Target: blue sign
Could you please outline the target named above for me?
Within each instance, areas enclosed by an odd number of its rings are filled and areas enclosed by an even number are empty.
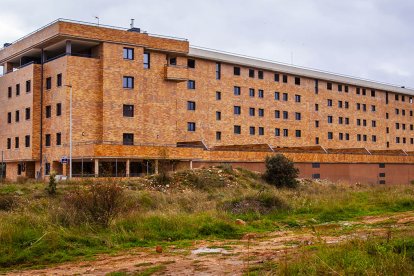
[[[67,156],[63,156],[61,159],[61,163],[63,164],[67,164],[68,162],[68,157]]]

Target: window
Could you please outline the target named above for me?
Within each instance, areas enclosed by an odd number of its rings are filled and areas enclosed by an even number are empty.
[[[362,95],[365,96],[366,94],[366,89],[364,87],[362,90]]]
[[[20,84],[16,84],[16,96],[19,96],[20,94]]]
[[[133,89],[134,87],[134,77],[126,76],[124,76],[123,79],[123,88],[128,89]]]
[[[221,78],[221,63],[216,63],[216,80],[220,80]]]
[[[258,112],[258,116],[260,117],[264,117],[264,109],[259,108]]]
[[[300,85],[301,83],[301,81],[300,77],[295,77],[295,85]]]
[[[51,77],[47,77],[49,78],[46,78],[46,89],[49,90],[51,89],[52,82],[52,78]]]
[[[45,111],[46,115],[45,113],[46,118],[50,118],[51,116],[51,106],[49,105],[47,106],[46,107],[46,113]]]
[[[278,119],[280,118],[280,111],[279,110],[275,110],[275,118]]]
[[[288,101],[288,94],[287,93],[283,93],[283,101]]]
[[[259,131],[259,135],[262,136],[264,135],[264,128],[263,127],[259,127],[258,129]]]
[[[234,86],[234,95],[238,96],[241,95],[241,88],[237,86]]]
[[[398,130],[400,125],[399,123],[394,124],[396,125],[396,129]]]
[[[51,168],[50,163],[45,163],[45,175],[50,175],[50,172]]]
[[[10,125],[12,121],[12,113],[10,112],[8,112],[7,121]]]
[[[375,105],[371,105],[371,111],[374,112],[376,111],[376,106]]]
[[[251,135],[255,135],[255,127],[251,126],[249,129],[250,136]]]
[[[220,91],[216,91],[216,100],[221,100],[221,92]]]
[[[26,135],[25,138],[25,147],[30,147],[30,135]]]
[[[12,96],[12,87],[8,87],[8,98],[11,98]]]
[[[264,77],[264,72],[259,70],[258,73],[258,77],[259,79],[263,79]]]
[[[315,111],[318,111],[319,109],[319,104],[315,104]]]
[[[362,107],[363,107],[363,111],[366,112],[367,111],[366,104],[363,104]]]
[[[61,145],[61,133],[56,133],[56,145],[59,145],[57,146]]]
[[[333,102],[332,99],[328,99],[327,102],[328,107],[332,107],[333,106]]]
[[[187,101],[187,110],[193,111],[196,110],[196,103],[193,101]]]
[[[333,133],[332,132],[328,132],[328,140],[332,140],[333,138]]]
[[[188,122],[187,125],[187,131],[191,132],[195,132],[196,130],[196,123],[194,122]]]
[[[134,145],[134,134],[130,133],[123,133],[123,145]]]
[[[403,94],[401,97],[401,101],[404,102],[405,102],[405,96]]]
[[[255,73],[254,69],[249,69],[249,76],[250,78],[254,78],[255,77]]]
[[[239,106],[234,106],[234,114],[236,115],[240,115],[241,113],[241,107]]]
[[[11,149],[11,138],[7,138],[7,149]]]
[[[280,128],[275,128],[275,136],[279,137],[280,135]]]
[[[144,69],[150,69],[150,53],[146,51],[145,51],[143,55],[143,63]]]
[[[295,114],[295,119],[299,121],[301,120],[301,113],[297,112]]]
[[[240,76],[241,72],[240,67],[234,67],[234,75],[239,76]]]
[[[361,124],[361,119],[357,119],[357,125],[360,126]]]
[[[264,91],[260,89],[258,91],[258,97],[260,98],[264,98]]]
[[[187,62],[187,67],[190,68],[195,68],[195,60],[193,59],[188,59]]]
[[[134,117],[134,105],[125,105],[124,103],[123,108],[123,117]]]
[[[57,84],[56,82],[57,87],[61,87],[62,85],[62,74],[61,73],[57,75]]]
[[[46,147],[50,147],[51,145],[51,136],[50,134],[46,134],[45,137],[45,145]]]
[[[296,130],[295,132],[295,136],[298,138],[302,137],[301,136],[301,130]]]
[[[338,101],[338,108],[342,108],[343,106],[343,102],[342,101]]]
[[[363,135],[363,141],[365,141],[366,143],[367,139],[367,135]]]
[[[283,119],[287,120],[288,118],[288,111],[283,111]]]
[[[348,125],[349,125],[349,118],[347,116],[345,119],[345,124]]]
[[[31,81],[29,80],[27,81],[26,82],[26,93],[30,93],[31,91]]]
[[[283,83],[288,83],[288,76],[287,75],[283,75]]]
[[[221,120],[221,112],[220,111],[216,111],[216,120],[219,121]]]
[[[345,101],[345,109],[348,109],[349,107],[349,102],[347,101]]]
[[[338,117],[338,124],[343,124],[343,117]]]
[[[17,110],[15,113],[15,122],[19,122],[20,120],[20,111]]]
[[[375,90],[371,90],[371,97],[375,97],[376,95],[376,91]]]
[[[295,102],[299,102],[297,103],[301,102],[301,95],[295,95]]]
[[[399,109],[395,109],[395,114],[398,115],[399,115]]]
[[[275,73],[274,76],[274,80],[275,82],[279,82],[279,73]]]
[[[56,106],[56,116],[61,116],[62,112],[62,105],[61,103],[57,103]]]
[[[172,57],[170,58],[169,59],[169,64],[171,65],[175,65],[173,66],[177,65],[177,61],[176,57]]]
[[[284,137],[288,137],[288,129],[283,129],[283,135]]]
[[[367,126],[367,120],[365,118],[363,121],[363,126]]]
[[[358,88],[360,87],[356,88],[356,94],[359,95],[360,95],[360,88]]]
[[[255,90],[252,88],[250,88],[249,91],[249,96],[251,97],[255,97]]]
[[[312,179],[320,179],[320,174],[316,173],[317,174],[312,174]]]
[[[318,90],[319,84],[319,82],[316,78],[315,80],[315,94],[318,94],[319,88]]]
[[[361,134],[357,134],[357,141],[361,141]]]
[[[399,95],[397,94],[395,94],[395,101],[398,101],[399,99]]]
[[[402,109],[402,116],[405,116],[405,111],[406,110]]]
[[[239,125],[234,125],[234,134],[241,134],[241,126]]]
[[[349,133],[346,133],[346,140],[350,140],[350,136]]]
[[[25,118],[26,120],[30,120],[31,116],[30,108],[31,107],[25,109]]]
[[[385,163],[379,163],[378,166],[379,164],[379,168],[385,168]]]
[[[372,122],[372,127],[376,127],[376,121],[374,119]]]
[[[377,140],[377,139],[376,135],[372,135],[372,142],[376,142]]]
[[[319,128],[319,121],[317,120],[315,120],[315,128]]]
[[[221,140],[221,133],[222,132],[218,131],[216,133],[216,140],[219,141]]]
[[[312,163],[312,168],[320,168],[320,163]]]
[[[274,92],[274,96],[275,100],[280,100],[280,93],[278,92]]]
[[[333,116],[328,116],[328,123],[331,124],[332,124],[333,120]]]
[[[342,142],[343,138],[343,133],[339,133],[339,140],[341,140]]]
[[[357,103],[357,110],[360,110],[361,108],[361,104],[359,103]]]
[[[255,108],[249,108],[249,115],[251,116],[255,116]]]
[[[187,84],[187,88],[192,90],[196,89],[196,84],[194,80],[188,80]]]
[[[123,48],[123,58],[127,60],[133,60],[134,58],[134,49],[132,48]]]
[[[332,90],[332,83],[327,83],[327,90]]]
[[[342,84],[338,84],[338,92],[342,92]]]
[[[349,91],[349,88],[346,84],[344,87],[346,93],[350,92]]]
[[[319,142],[319,137],[316,137],[315,140],[315,144],[317,144],[318,146]]]

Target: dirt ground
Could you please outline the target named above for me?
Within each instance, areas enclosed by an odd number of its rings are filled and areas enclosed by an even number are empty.
[[[406,212],[387,216],[377,216],[365,217],[357,221],[332,224],[324,224],[292,231],[280,231],[263,234],[247,234],[240,240],[208,241],[195,241],[191,247],[187,248],[165,247],[162,253],[157,253],[155,248],[138,248],[114,255],[101,255],[91,261],[82,261],[67,263],[43,269],[35,270],[14,271],[7,275],[104,275],[117,272],[121,275],[138,275],[144,271],[149,275],[241,275],[246,272],[248,267],[268,261],[282,261],[299,255],[301,246],[324,242],[330,244],[339,243],[352,238],[366,238],[370,236],[388,236],[392,227],[404,228],[414,224],[414,212]]]

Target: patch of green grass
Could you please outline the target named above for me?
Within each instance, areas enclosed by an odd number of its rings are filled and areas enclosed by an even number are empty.
[[[164,265],[159,265],[155,266],[148,268],[143,271],[136,274],[138,276],[149,276],[154,274],[165,270],[166,268],[166,266]]]

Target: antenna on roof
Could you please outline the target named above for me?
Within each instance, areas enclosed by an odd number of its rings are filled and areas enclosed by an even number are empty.
[[[134,27],[134,20],[136,19],[131,19],[131,21],[130,28],[133,29]]]
[[[95,16],[95,19],[97,20],[97,24],[99,27],[100,23],[100,18],[97,16]]]

